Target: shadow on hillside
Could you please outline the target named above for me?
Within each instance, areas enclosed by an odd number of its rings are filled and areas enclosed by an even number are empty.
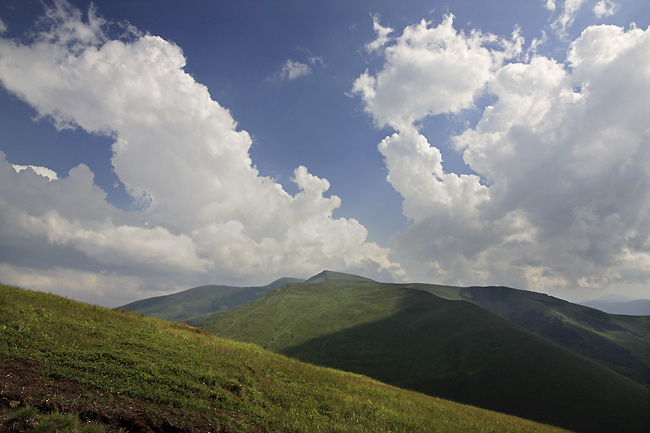
[[[396,386],[582,432],[650,432],[650,417],[647,412],[650,391],[641,385],[595,362],[571,352],[474,305],[464,301],[447,301],[424,292],[404,299],[400,312],[386,319],[345,329],[283,350],[283,354],[311,363],[362,374]]]

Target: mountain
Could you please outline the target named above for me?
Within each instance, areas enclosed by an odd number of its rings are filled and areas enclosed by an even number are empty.
[[[514,417],[459,404],[392,387],[364,377],[305,364],[264,350],[256,346],[219,338],[185,325],[75,302],[58,296],[0,285],[0,431],[69,431],[71,423],[85,427],[73,431],[188,432],[433,432],[450,433],[459,431],[504,433],[525,432],[549,433],[563,430]],[[65,423],[65,429],[56,430],[54,422]]]
[[[650,299],[640,299],[634,300],[614,301],[602,298],[596,300],[581,302],[582,305],[597,309],[607,313],[624,315],[645,316],[650,316]]]
[[[407,287],[424,290],[444,298],[454,300],[460,299],[468,301],[513,322],[570,350],[596,360],[613,369],[646,385],[650,385],[650,317],[633,317],[607,314],[601,311],[572,303],[544,294],[503,287],[455,287],[420,284],[414,284]]]
[[[377,284],[377,282],[373,280],[363,277],[350,274],[332,271],[328,270],[324,270],[324,271],[308,279],[307,282],[332,283],[364,284]]]
[[[322,282],[314,281],[289,285],[268,294],[249,305],[225,314],[208,318],[200,326],[203,330],[236,340],[254,343],[270,350],[312,363],[363,374],[393,385],[497,411],[504,412],[582,432],[646,432],[650,424],[650,416],[647,411],[650,395],[648,388],[592,360],[585,358],[467,301],[444,299],[426,291],[410,287],[377,283]]]
[[[217,285],[204,285],[169,295],[149,298],[124,305],[118,309],[140,313],[147,316],[178,322],[187,321],[192,318],[210,313],[226,311],[249,303],[269,292],[290,283],[305,281],[301,279],[284,277],[264,286],[246,287],[237,287]]]
[[[620,373],[646,385],[650,384],[650,317],[624,317],[607,314],[543,294],[505,287],[460,287],[414,283],[401,286],[427,291],[445,299],[469,301],[577,353],[596,360]],[[281,278],[266,286],[254,287],[234,287],[217,285],[201,286],[171,295],[146,299],[119,307],[124,310],[137,312],[148,316],[197,325],[208,319],[212,312],[220,314],[250,303],[273,290],[291,283],[306,281],[298,278]],[[374,280],[350,274],[326,270],[306,280],[311,283],[343,283],[361,285],[379,284]],[[624,300],[619,297],[613,298],[605,296],[600,300],[611,302]]]

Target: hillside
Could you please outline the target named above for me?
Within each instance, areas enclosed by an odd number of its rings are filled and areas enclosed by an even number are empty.
[[[307,282],[289,285],[268,294],[250,305],[205,321],[200,327],[218,335],[258,344],[262,347],[312,363],[364,374],[397,386],[513,414],[583,432],[645,432],[650,423],[647,411],[650,393],[647,388],[595,362],[575,354],[481,308],[468,302],[446,300],[425,291],[393,285]]]
[[[454,300],[465,300],[475,304],[583,356],[596,360],[604,365],[650,387],[650,317],[631,317],[607,314],[543,294],[504,287],[459,287],[416,283],[397,286],[427,291],[445,299]],[[250,303],[272,290],[290,283],[306,281],[294,278],[282,278],[268,285],[259,287],[201,286],[171,295],[141,300],[119,308],[149,316],[196,325],[208,319],[211,313],[222,313]],[[326,270],[306,280],[312,282],[364,285],[380,284],[370,279],[354,275]]]
[[[640,317],[613,315],[591,308],[575,304],[543,294],[504,287],[451,287],[422,284],[413,284],[408,287],[424,290],[446,299],[462,299],[473,303],[581,355],[594,359],[623,374],[646,385],[650,385],[650,316]]]
[[[96,423],[85,431],[175,432],[406,432],[560,432],[556,428],[395,388],[364,377],[305,364],[264,350],[256,346],[219,338],[187,326],[125,312],[78,303],[61,297],[0,285],[0,419],[0,431],[16,431],[33,406],[42,414],[50,414],[48,419],[69,420],[72,416],[85,426],[88,419]]]
[[[169,295],[149,298],[124,305],[120,309],[139,313],[148,316],[177,322],[186,321],[192,318],[214,312],[223,312],[233,308],[248,304],[269,292],[287,284],[305,281],[297,278],[281,278],[265,286],[245,287],[237,287],[218,285],[204,285]]]

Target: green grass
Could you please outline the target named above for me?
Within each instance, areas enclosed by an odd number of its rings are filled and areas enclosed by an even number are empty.
[[[75,414],[63,414],[56,412],[41,415],[35,407],[27,406],[15,412],[10,418],[8,424],[11,431],[32,431],[36,433],[105,433],[104,427],[98,424],[82,422]]]
[[[644,432],[650,423],[647,411],[650,393],[647,388],[595,362],[571,352],[481,308],[464,301],[448,301],[423,291],[393,285],[308,282],[290,285],[270,293],[250,305],[211,319],[200,325],[204,329],[230,338],[253,343],[304,361],[367,375],[388,383],[422,392],[587,432],[633,431]]]
[[[521,419],[394,388],[365,377],[310,365],[268,352],[257,346],[219,338],[184,325],[75,302],[56,296],[0,285],[0,364],[22,357],[35,358],[43,367],[43,374],[62,380],[76,381],[91,389],[99,389],[116,399],[140,399],[197,413],[225,429],[232,431],[318,432],[458,432],[552,432],[560,430]]]

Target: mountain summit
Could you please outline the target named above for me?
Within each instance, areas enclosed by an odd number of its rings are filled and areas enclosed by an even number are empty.
[[[363,277],[345,273],[332,271],[329,270],[325,270],[320,273],[308,279],[306,282],[311,283],[352,283],[359,284],[368,283],[377,284],[377,282],[371,279]]]

